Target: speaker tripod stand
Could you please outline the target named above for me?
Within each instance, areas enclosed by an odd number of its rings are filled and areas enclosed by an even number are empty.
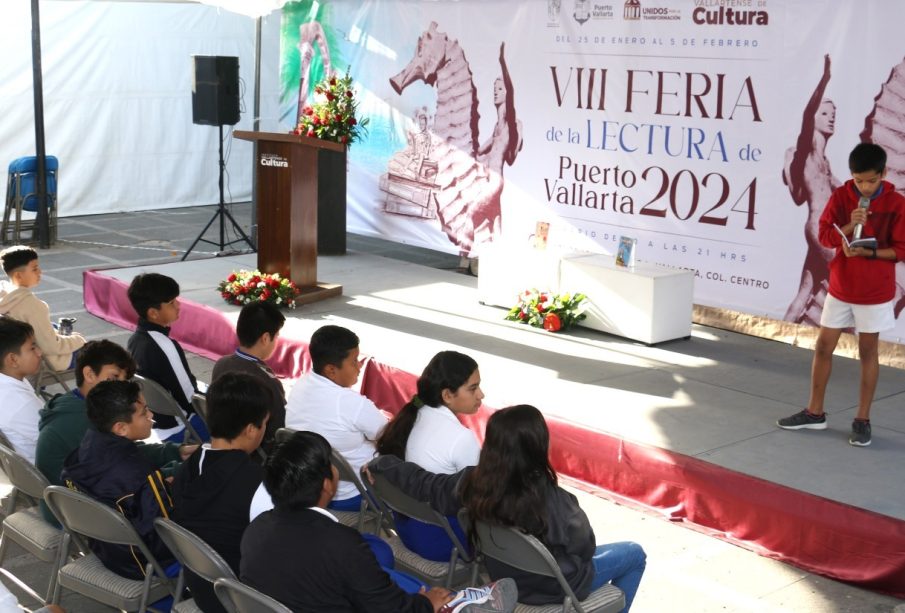
[[[224,197],[224,180],[225,166],[223,146],[223,124],[218,124],[219,134],[219,201],[217,210],[191,245],[182,256],[181,261],[186,259],[199,242],[203,242],[218,246],[218,255],[222,254],[226,247],[243,241],[248,244],[252,251],[256,251],[255,246],[233,217],[226,207]],[[219,243],[203,238],[213,223],[219,219]],[[225,223],[227,218],[232,225],[232,228],[241,236],[227,243],[225,236]]]

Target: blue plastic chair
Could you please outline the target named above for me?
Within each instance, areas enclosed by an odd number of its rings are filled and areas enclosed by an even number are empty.
[[[35,219],[23,220],[23,212],[37,213],[39,201],[36,192],[37,160],[35,156],[25,156],[13,160],[9,166],[5,209],[2,227],[2,242],[21,243],[21,233],[34,228]],[[55,156],[45,156],[46,176],[46,187],[48,202],[50,241],[55,243],[57,226],[57,175],[59,163]]]

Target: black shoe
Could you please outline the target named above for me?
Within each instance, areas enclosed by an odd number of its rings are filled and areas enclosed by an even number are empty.
[[[871,445],[871,426],[869,422],[865,421],[854,420],[852,426],[852,432],[849,439],[850,445],[863,447]]]
[[[822,414],[818,417],[814,417],[805,410],[800,412],[788,417],[780,419],[775,423],[781,428],[790,430],[807,429],[823,430],[827,428],[826,414]]]

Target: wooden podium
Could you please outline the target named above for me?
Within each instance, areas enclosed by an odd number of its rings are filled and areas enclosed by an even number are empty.
[[[256,142],[259,150],[255,164],[257,171],[258,269],[266,273],[278,273],[289,278],[301,288],[302,293],[296,301],[300,304],[310,303],[343,294],[341,285],[318,282],[317,276],[317,254],[345,254],[346,170],[346,148],[342,144],[286,133],[273,133],[236,130],[233,135],[237,138]],[[319,252],[319,242],[322,237],[325,242]]]

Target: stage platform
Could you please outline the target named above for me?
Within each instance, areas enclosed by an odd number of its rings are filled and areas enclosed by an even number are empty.
[[[853,448],[846,443],[857,400],[859,363],[836,357],[827,403],[829,430],[792,432],[776,429],[775,420],[802,408],[807,401],[811,352],[771,341],[695,325],[691,338],[650,347],[581,328],[558,335],[503,321],[504,310],[477,303],[476,278],[371,255],[353,253],[317,260],[320,279],[343,285],[344,295],[291,311],[272,365],[280,376],[297,379],[308,367],[305,345],[313,330],[327,322],[347,326],[360,335],[362,352],[368,358],[360,386],[380,406],[394,413],[414,390],[415,377],[435,352],[451,348],[470,354],[479,362],[486,407],[467,423],[482,437],[483,424],[491,410],[516,403],[534,404],[547,415],[553,439],[552,454],[556,470],[653,508],[670,520],[691,522],[719,537],[825,576],[905,598],[905,409],[905,371],[882,367],[872,417],[874,443],[868,448]],[[215,359],[235,349],[234,322],[240,308],[224,304],[215,286],[233,270],[255,267],[254,255],[87,272],[84,281],[85,304],[90,313],[127,328],[134,327],[134,315],[124,294],[128,282],[137,272],[153,270],[177,278],[182,289],[182,312],[172,334],[189,350]]]

